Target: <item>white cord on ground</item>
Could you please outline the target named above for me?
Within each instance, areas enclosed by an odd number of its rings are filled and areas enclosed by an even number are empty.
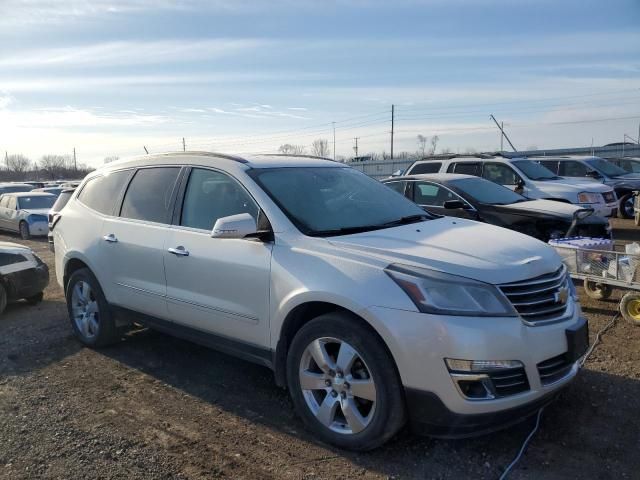
[[[541,417],[544,407],[541,407],[537,414],[536,422],[534,427],[525,440],[519,452],[512,462],[507,467],[499,478],[499,480],[505,480],[514,466],[515,466],[522,456],[528,444],[538,429]],[[613,326],[620,315],[617,313],[608,324],[604,326],[601,330],[597,332],[595,339],[592,345],[591,345],[582,359],[580,365],[582,367],[593,352],[595,348],[600,342],[601,335]]]
[[[541,407],[538,412],[535,425],[533,429],[529,434],[525,440],[519,452],[512,462],[510,463],[499,478],[499,480],[503,480],[506,479],[512,468],[515,466],[522,456],[528,444],[536,432],[537,432],[544,407]]]

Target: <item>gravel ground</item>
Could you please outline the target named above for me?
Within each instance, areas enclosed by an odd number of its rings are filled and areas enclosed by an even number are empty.
[[[517,452],[533,424],[533,420],[491,435],[469,440],[447,441],[416,437],[406,431],[382,448],[366,454],[346,453],[316,442],[295,416],[286,392],[275,386],[269,370],[153,331],[141,330],[129,334],[119,345],[96,351],[83,348],[73,339],[61,291],[52,277],[44,302],[33,308],[22,302],[11,305],[0,319],[0,479],[53,478],[69,479],[106,478],[252,478],[375,478],[496,479]],[[539,430],[510,479],[639,478],[640,458],[634,455],[640,440],[640,328],[619,321],[606,335],[575,382],[544,413]],[[591,337],[613,317],[620,295],[617,291],[609,301],[594,301],[581,294],[584,312],[590,320]],[[640,233],[630,221],[613,221],[617,238],[640,241]],[[16,236],[0,235],[0,239],[29,244],[52,267],[53,260],[45,241],[20,241]]]

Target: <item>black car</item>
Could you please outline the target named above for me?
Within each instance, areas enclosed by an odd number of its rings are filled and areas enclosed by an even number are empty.
[[[419,205],[424,209],[432,213],[481,221],[527,234],[544,241],[554,238],[570,236],[582,236],[602,238],[610,238],[610,228],[607,218],[592,215],[593,211],[567,203],[548,200],[530,200],[498,184],[475,176],[456,174],[427,174],[391,178],[383,182]]]

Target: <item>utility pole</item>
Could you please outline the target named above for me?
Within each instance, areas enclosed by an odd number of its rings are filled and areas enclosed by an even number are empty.
[[[509,138],[504,131],[504,130],[501,126],[497,121],[493,115],[491,113],[490,117],[494,122],[496,125],[500,130],[502,134],[509,144],[515,153],[517,150],[513,145]]]
[[[8,169],[9,164],[8,166],[8,151],[5,151],[5,164]]]
[[[183,148],[183,152],[186,152],[186,144],[184,136],[182,139]]]
[[[504,131],[504,127],[503,122],[501,122],[501,126],[500,145],[501,145],[500,150],[502,153],[504,150],[503,145],[504,141],[504,137],[502,134],[503,129]]]
[[[355,157],[358,157],[358,141],[359,137],[354,137],[355,143],[354,149],[355,153]]]
[[[336,158],[336,144],[335,125],[335,121],[332,122],[333,128],[333,159],[335,162]]]
[[[392,103],[391,116],[391,134],[390,157],[392,161],[394,157],[394,113],[395,107]]]
[[[144,150],[145,150],[146,154],[149,154],[148,150],[146,146],[143,146]]]
[[[74,146],[73,151],[74,168],[75,169],[73,170],[77,172],[77,165],[76,150]]]

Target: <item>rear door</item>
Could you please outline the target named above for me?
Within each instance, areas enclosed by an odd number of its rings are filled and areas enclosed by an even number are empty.
[[[413,201],[424,209],[437,214],[463,218],[476,219],[477,217],[475,210],[461,197],[446,187],[429,181],[415,181],[413,184]],[[459,208],[453,209],[443,207],[446,201],[456,200],[461,202],[467,208]]]
[[[454,162],[449,165],[447,172],[450,173],[456,173],[477,176],[481,176],[482,166],[479,162]]]
[[[14,231],[19,231],[19,227],[17,218],[18,212],[18,205],[17,198],[13,195],[9,195],[8,198],[7,207],[5,210],[5,215],[3,221],[3,228]]]
[[[165,244],[174,206],[177,186],[181,168],[176,166],[139,168],[129,183],[123,197],[122,204],[115,216],[107,217],[102,225],[101,238],[102,266],[108,273],[112,295],[111,302],[131,310],[163,319],[167,319],[166,296],[166,280],[164,268],[164,254]]]
[[[10,195],[4,193],[0,198],[0,228],[7,229],[9,213],[8,209],[9,203]]]
[[[482,177],[493,182],[504,186],[515,192],[518,188],[518,184],[523,179],[508,165],[495,162],[485,162]]]

